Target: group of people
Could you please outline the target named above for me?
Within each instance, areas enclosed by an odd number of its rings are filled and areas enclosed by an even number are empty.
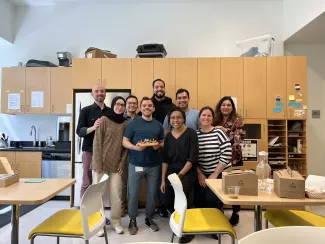
[[[104,86],[96,85],[92,90],[92,95],[95,101],[93,105],[83,108],[80,114],[76,132],[80,137],[84,137],[84,142],[82,147],[83,175],[81,193],[81,198],[89,185],[100,180],[104,173],[109,175],[110,205],[111,203],[110,222],[107,218],[107,224],[111,223],[117,235],[124,232],[120,219],[128,213],[130,220],[128,230],[131,235],[137,234],[138,229],[136,219],[138,211],[138,201],[141,181],[144,177],[146,181],[146,196],[145,225],[153,231],[158,231],[159,227],[153,219],[156,210],[161,217],[168,217],[168,213],[174,212],[174,191],[167,177],[175,172],[180,178],[187,201],[188,208],[218,208],[223,211],[223,204],[211,190],[206,186],[205,179],[214,179],[221,178],[221,173],[229,167],[243,165],[241,149],[240,144],[243,140],[245,133],[242,120],[236,111],[236,107],[231,97],[223,97],[217,104],[215,110],[207,106],[198,111],[189,107],[190,95],[186,89],[179,89],[176,93],[176,105],[165,94],[165,82],[161,79],[157,79],[152,82],[153,92],[153,97],[143,97],[139,103],[137,97],[131,95],[125,99],[119,95],[112,100],[111,107],[107,107],[104,103],[106,94]],[[229,221],[234,227],[239,221],[240,206],[233,206],[233,213]],[[143,146],[142,142],[146,140],[153,140],[157,142],[154,146]],[[181,243],[190,242],[194,236],[187,236],[180,239]],[[92,179],[92,169],[96,174],[96,179]],[[140,112],[136,113],[139,105]]]

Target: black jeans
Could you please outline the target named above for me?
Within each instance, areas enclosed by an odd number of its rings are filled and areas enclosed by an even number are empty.
[[[187,199],[187,209],[194,208],[194,190],[195,184],[197,180],[197,176],[196,169],[192,169],[186,174],[185,174],[181,180],[183,188],[184,193]],[[168,179],[166,179],[165,192],[165,203],[167,208],[170,213],[174,213],[174,201],[175,197],[173,188],[171,184]],[[179,171],[175,172],[175,171],[168,170],[167,172],[167,176],[174,173],[179,173]]]

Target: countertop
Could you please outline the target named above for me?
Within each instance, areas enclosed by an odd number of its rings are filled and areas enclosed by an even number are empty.
[[[71,153],[71,150],[69,149],[58,149],[54,148],[38,147],[18,147],[20,148],[13,147],[9,147],[7,148],[0,148],[0,152],[3,151],[7,151],[24,152],[40,152],[57,153]]]

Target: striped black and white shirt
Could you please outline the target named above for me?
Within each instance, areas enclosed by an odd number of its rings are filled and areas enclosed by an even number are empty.
[[[212,174],[216,168],[219,163],[226,164],[225,170],[231,166],[231,162],[230,162],[232,154],[232,149],[231,144],[226,134],[221,130],[215,128],[209,132],[203,132],[200,130],[197,131],[199,145],[199,149],[198,164],[202,173],[207,174]]]

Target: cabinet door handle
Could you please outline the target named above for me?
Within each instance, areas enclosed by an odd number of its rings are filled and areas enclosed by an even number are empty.
[[[290,110],[290,119],[292,117],[291,108]]]
[[[239,109],[238,112],[240,116],[242,116],[241,111],[241,109]]]
[[[246,115],[245,116],[247,119],[247,110],[249,109],[246,109],[245,112]]]
[[[267,125],[263,124],[263,132],[267,131],[266,130],[266,126]]]
[[[104,87],[106,83],[106,79],[104,79],[102,84]]]
[[[26,105],[26,112],[29,112],[29,105]]]
[[[54,105],[52,105],[52,112],[54,112]]]

